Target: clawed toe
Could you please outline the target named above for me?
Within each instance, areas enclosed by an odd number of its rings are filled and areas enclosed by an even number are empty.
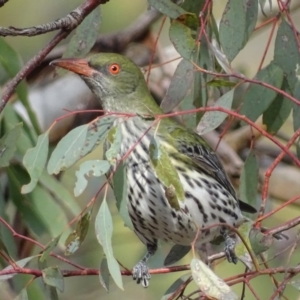
[[[138,284],[141,283],[142,283],[143,287],[148,287],[150,278],[151,276],[149,272],[149,270],[145,262],[141,261],[133,268],[132,272],[133,278]]]

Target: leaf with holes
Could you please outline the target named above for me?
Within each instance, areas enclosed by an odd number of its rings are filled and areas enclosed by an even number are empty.
[[[222,122],[226,119],[227,115],[226,113],[219,111],[210,111],[205,113],[203,117],[201,119],[197,127],[197,131],[200,135],[205,134],[213,130],[223,123]],[[214,106],[219,106],[225,108],[229,110],[231,109],[234,93],[235,89],[232,89],[225,94],[221,97],[215,102]]]
[[[64,290],[64,278],[62,273],[58,267],[49,267],[42,270],[42,274],[43,280],[45,284],[56,288],[61,292],[65,291]]]
[[[113,254],[112,243],[113,226],[112,217],[110,211],[108,207],[106,199],[103,199],[102,203],[96,217],[95,226],[96,235],[99,243],[100,243],[106,256],[109,271],[116,284],[119,288],[123,290],[122,278],[119,265]]]
[[[104,160],[91,160],[83,162],[80,166],[79,169],[75,174],[77,179],[75,185],[74,191],[74,195],[77,197],[82,194],[82,193],[85,189],[88,183],[86,176],[90,176],[90,175],[98,177],[103,175],[109,170],[110,166],[109,162]]]
[[[17,148],[17,143],[21,134],[21,131],[22,123],[19,123],[2,137],[0,140],[0,168],[9,166],[9,161],[11,160],[15,153]]]
[[[23,158],[23,163],[25,167],[31,178],[30,183],[22,186],[21,193],[23,194],[30,193],[35,187],[39,179],[42,175],[47,159],[48,155],[49,143],[49,130],[43,134],[39,136],[36,146],[34,148],[28,149],[26,153]]]
[[[113,165],[115,165],[119,154],[120,152],[122,140],[122,134],[120,126],[113,126],[109,131],[107,137],[107,144],[108,142],[110,146],[109,148],[106,152],[105,155],[107,160]]]
[[[199,259],[193,258],[190,265],[193,278],[196,284],[204,294],[210,298],[213,298],[219,300],[237,300],[238,298],[237,296],[224,281],[220,278],[205,264]]]
[[[87,213],[83,215],[76,225],[76,229],[68,236],[65,242],[65,248],[66,246],[65,255],[70,255],[77,251],[80,245],[81,245],[85,238],[87,234],[89,227],[91,216],[91,212],[87,212]]]
[[[171,161],[168,153],[164,146],[154,137],[150,140],[149,151],[151,164],[157,176],[162,183],[165,187],[167,193],[169,189],[174,189],[174,193],[171,197],[167,197],[168,200],[172,208],[179,210],[180,206],[178,201],[182,201],[185,199],[184,192],[182,185],[180,181],[179,176],[174,166]]]

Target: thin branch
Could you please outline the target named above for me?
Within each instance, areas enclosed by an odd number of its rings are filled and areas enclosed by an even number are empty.
[[[3,92],[2,98],[0,102],[0,113],[1,113],[9,99],[19,83],[27,76],[32,72],[35,67],[40,64],[49,52],[62,40],[68,36],[73,29],[80,24],[82,20],[98,6],[107,2],[109,0],[85,0],[87,1],[77,8],[77,12],[82,16],[78,18],[78,22],[75,27],[71,29],[65,30],[60,30],[54,38],[41,50],[30,60],[23,67],[17,74],[6,86]]]
[[[87,1],[85,3],[71,12],[66,16],[55,21],[27,28],[18,28],[11,26],[7,28],[3,27],[0,27],[0,36],[25,36],[29,37],[43,34],[57,30],[62,30],[71,31],[79,25],[83,21],[86,16],[83,12],[85,6],[91,1]],[[100,1],[93,1],[97,6],[100,4],[104,4],[110,0],[103,1],[99,0]],[[96,7],[95,6],[92,10]]]

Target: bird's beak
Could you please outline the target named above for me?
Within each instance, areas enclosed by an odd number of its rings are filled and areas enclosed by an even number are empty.
[[[69,59],[58,59],[51,62],[50,65],[51,65],[63,68],[73,72],[79,75],[83,75],[89,77],[91,77],[94,72],[93,68],[90,67],[87,60],[85,59],[67,58]]]

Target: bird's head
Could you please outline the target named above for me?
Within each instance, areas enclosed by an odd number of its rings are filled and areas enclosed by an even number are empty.
[[[149,113],[161,113],[159,108],[152,97],[149,92],[143,75],[139,68],[130,60],[122,55],[111,53],[102,53],[91,56],[86,59],[78,59],[74,58],[53,60],[51,64],[68,70],[77,74],[85,81],[88,86],[101,102],[105,110],[117,112],[146,114]]]

